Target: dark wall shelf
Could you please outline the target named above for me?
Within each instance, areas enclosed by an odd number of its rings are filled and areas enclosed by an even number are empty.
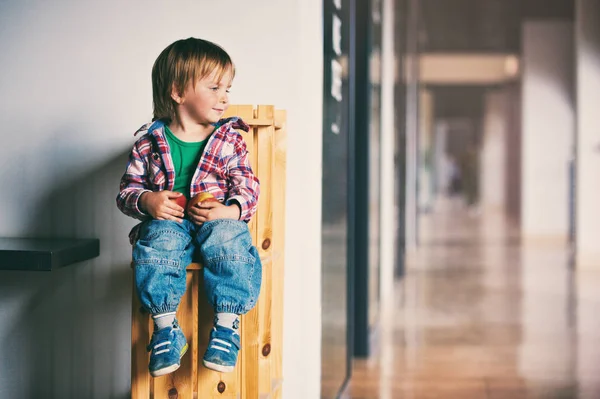
[[[50,271],[79,262],[94,258],[99,255],[99,239],[59,239],[25,238],[0,238],[0,270],[41,271]]]

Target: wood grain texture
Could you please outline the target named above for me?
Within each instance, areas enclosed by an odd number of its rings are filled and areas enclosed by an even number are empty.
[[[145,347],[149,343],[150,337],[148,326],[149,314],[142,311],[141,304],[136,292],[135,281],[133,277],[132,300],[132,326],[131,337],[132,341],[131,354],[132,359],[131,368],[131,394],[132,398],[150,398],[150,377],[148,370],[149,355]]]
[[[257,229],[260,257],[268,260],[262,263],[262,281],[261,292],[257,306],[259,314],[258,326],[259,348],[259,374],[258,378],[259,394],[263,395],[271,392],[271,356],[272,344],[271,340],[272,308],[272,286],[273,218],[273,199],[274,143],[274,124],[268,126],[257,127],[258,143],[258,171],[261,181],[261,194],[257,216],[258,230]],[[273,106],[259,105],[257,111],[259,119],[275,120],[275,110]]]
[[[273,392],[273,398],[281,399],[281,391],[280,387],[283,376],[282,370],[283,354],[283,292],[284,282],[285,222],[286,164],[287,133],[286,124],[287,116],[285,111],[278,109],[275,113],[275,125],[280,127],[274,133],[274,162],[272,203],[273,225],[273,232],[272,273],[272,308],[271,345],[271,384]]]
[[[193,291],[193,272],[186,272],[186,290],[182,297],[178,308],[176,317],[185,336],[188,343],[188,350],[185,355],[181,358],[181,365],[179,369],[174,372],[167,375],[152,379],[154,386],[154,399],[171,399],[175,396],[179,399],[193,399],[193,362],[192,355],[194,346],[198,340],[193,338]]]
[[[256,307],[242,317],[241,330],[242,348],[238,362],[241,360],[241,397],[251,399],[258,398],[258,358],[259,354],[258,327],[259,320],[258,315],[258,308]],[[257,127],[251,129],[251,137],[248,137],[247,143],[252,167],[260,181],[262,176],[258,170],[258,140]],[[257,222],[258,216],[255,215],[249,225],[250,230],[253,237],[253,244],[258,247],[257,234],[257,230],[258,226]],[[244,119],[248,119],[256,118],[256,110],[244,110],[239,115]],[[259,205],[262,200],[262,195],[259,201]]]

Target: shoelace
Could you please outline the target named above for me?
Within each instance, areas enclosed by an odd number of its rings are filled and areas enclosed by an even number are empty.
[[[160,343],[153,346],[152,345],[152,341],[147,347],[147,351],[155,350],[164,346],[171,345],[172,341],[168,340],[170,341],[165,341]],[[170,347],[155,352],[155,355],[168,352],[170,351]],[[174,325],[170,332],[169,336],[170,335],[174,332],[172,331],[178,328],[178,325]]]
[[[215,343],[225,345],[230,348],[232,347],[232,344],[218,338],[214,338],[211,340],[211,344],[210,348],[213,349],[213,348],[222,351],[229,353],[231,351],[230,350],[224,347],[217,345],[215,345]],[[216,327],[212,327],[215,332],[217,331]]]
[[[165,342],[155,345],[153,349],[156,350],[161,347],[172,344],[171,343],[171,341],[165,341]],[[170,348],[166,348],[166,349],[159,350],[155,352],[155,356],[156,355],[170,351]]]

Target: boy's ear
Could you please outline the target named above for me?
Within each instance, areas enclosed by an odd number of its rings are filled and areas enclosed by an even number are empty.
[[[171,91],[171,97],[176,103],[180,105],[183,104],[184,100],[183,94],[179,92],[175,86],[174,84]]]

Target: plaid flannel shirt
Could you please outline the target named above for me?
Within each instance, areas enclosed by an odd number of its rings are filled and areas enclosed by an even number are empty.
[[[228,205],[237,202],[241,209],[240,220],[248,222],[256,212],[259,193],[259,182],[251,168],[245,142],[241,134],[234,129],[240,129],[247,132],[250,127],[236,116],[219,121],[210,137],[192,180],[190,191],[190,197],[202,192],[210,192],[220,201]],[[141,210],[138,204],[140,196],[147,191],[172,190],[174,186],[175,172],[169,146],[164,134],[164,121],[156,121],[143,125],[134,135],[145,133],[133,146],[125,172],[121,179],[119,193],[117,197],[117,206],[125,214],[143,221],[152,217]]]

